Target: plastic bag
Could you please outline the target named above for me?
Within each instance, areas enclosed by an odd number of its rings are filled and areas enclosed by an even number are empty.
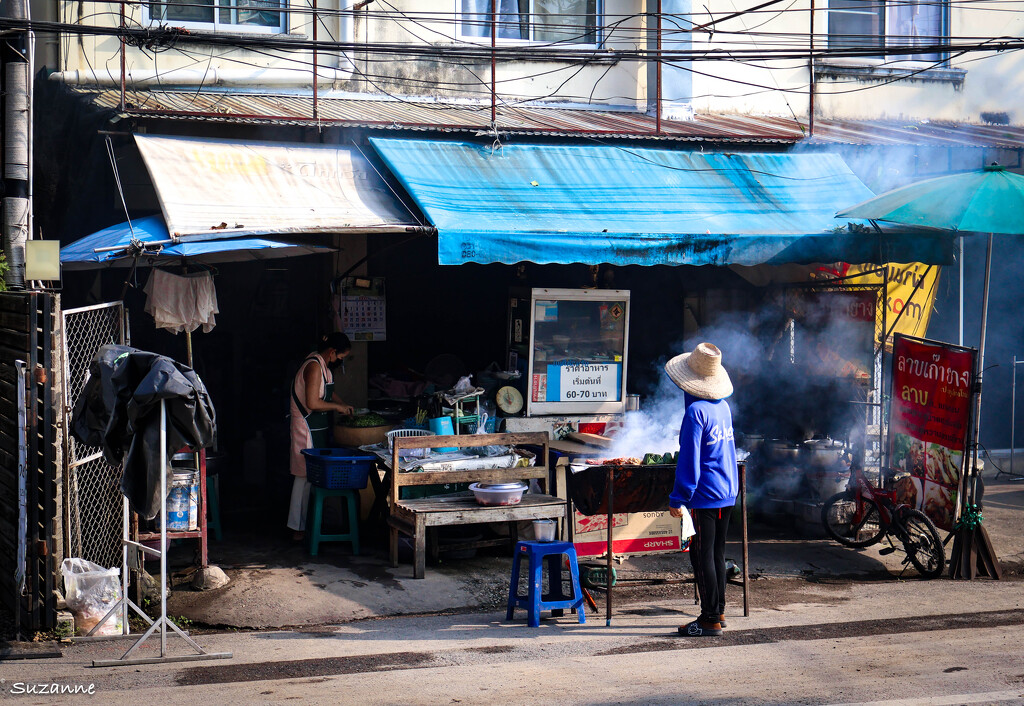
[[[681,519],[682,524],[681,535],[681,539],[684,543],[690,538],[696,534],[690,513],[684,509]]]
[[[466,450],[484,457],[499,456],[510,453],[511,447],[499,445],[493,445],[489,446],[475,447]],[[488,419],[488,415],[486,411],[481,409],[478,419],[476,434],[487,434],[486,425]]]
[[[120,571],[116,569],[107,569],[95,563],[79,558],[68,558],[63,561],[61,566],[65,590],[65,600],[75,619],[76,630],[82,635],[87,634],[121,598],[121,588]],[[118,613],[109,618],[96,632],[97,635],[116,635],[122,633],[122,615]]]

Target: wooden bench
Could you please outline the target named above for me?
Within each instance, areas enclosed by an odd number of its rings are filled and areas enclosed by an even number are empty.
[[[399,499],[401,487],[470,482],[496,483],[535,479],[542,482],[546,491],[548,479],[548,434],[542,433],[527,433],[407,437],[397,437],[393,441],[391,479],[389,497],[390,556],[393,567],[398,567],[398,537],[400,532],[414,538],[414,578],[424,578],[427,528],[432,527],[498,522],[514,522],[544,518],[561,519],[566,516],[566,500],[546,494],[526,493],[519,504],[503,506],[486,506],[478,504],[473,496]],[[492,445],[511,446],[527,445],[537,446],[543,449],[534,466],[528,467],[412,472],[399,472],[399,455],[402,450],[421,448],[475,447]]]

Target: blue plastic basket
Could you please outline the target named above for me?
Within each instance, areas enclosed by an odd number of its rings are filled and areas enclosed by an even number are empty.
[[[366,487],[370,471],[375,465],[376,456],[362,454],[346,448],[314,448],[302,450],[306,464],[307,479],[312,484],[325,489],[361,489]]]

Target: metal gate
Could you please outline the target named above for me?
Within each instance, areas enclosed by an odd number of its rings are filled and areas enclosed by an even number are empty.
[[[120,566],[121,560],[122,516],[122,496],[119,489],[122,468],[106,463],[99,448],[82,445],[67,432],[66,438],[64,485],[64,546],[66,555],[83,558],[106,567]],[[122,301],[63,311],[62,317],[65,375],[63,415],[64,429],[70,430],[72,411],[88,377],[90,363],[98,349],[103,345],[128,343],[126,315]]]

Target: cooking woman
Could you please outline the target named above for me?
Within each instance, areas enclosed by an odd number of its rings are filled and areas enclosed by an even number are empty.
[[[309,492],[304,459],[301,453],[303,449],[328,447],[331,443],[331,412],[336,411],[348,415],[352,414],[353,407],[345,403],[334,390],[334,379],[332,369],[339,367],[344,370],[344,359],[351,353],[351,342],[343,332],[334,332],[322,337],[319,342],[315,353],[311,354],[304,360],[295,377],[292,385],[290,407],[290,434],[291,440],[290,471],[294,479],[287,527],[293,530],[293,539],[302,540],[304,533]]]

